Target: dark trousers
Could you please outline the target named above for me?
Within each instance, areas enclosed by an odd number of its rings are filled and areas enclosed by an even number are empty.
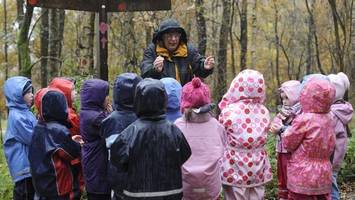
[[[99,194],[91,193],[87,193],[87,196],[88,200],[109,200],[111,199],[111,195],[109,194]]]
[[[35,191],[32,182],[32,178],[26,178],[24,179],[19,181],[15,183],[14,189],[13,192],[13,199],[16,200],[33,200],[34,198]]]

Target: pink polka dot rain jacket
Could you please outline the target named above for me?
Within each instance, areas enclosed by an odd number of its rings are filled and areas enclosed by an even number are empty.
[[[252,187],[264,184],[272,179],[272,172],[267,153],[264,147],[266,142],[270,118],[268,109],[263,104],[265,97],[265,85],[262,73],[252,70],[244,70],[233,80],[229,89],[219,104],[221,110],[220,121],[225,127],[227,134],[227,146],[223,156],[222,173],[222,180],[223,184],[239,187]]]

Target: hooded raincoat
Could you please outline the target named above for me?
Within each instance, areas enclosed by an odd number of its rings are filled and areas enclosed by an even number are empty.
[[[24,88],[27,83],[31,83],[31,80],[25,77],[16,76],[10,78],[5,82],[4,87],[4,92],[6,99],[6,104],[9,109],[8,122],[7,128],[5,133],[4,144],[4,151],[6,159],[10,172],[13,181],[16,182],[20,181],[26,178],[31,177],[29,163],[28,158],[28,154],[29,146],[31,142],[33,129],[37,121],[30,109],[26,104],[23,97],[23,92]]]
[[[67,104],[64,96],[60,91],[45,88],[38,92],[35,99],[41,120],[35,127],[33,133],[33,137],[29,151],[29,157],[34,186],[37,193],[42,197],[50,197],[65,196],[69,197],[69,193],[72,191],[73,185],[73,176],[70,163],[71,161],[80,156],[80,145],[72,140],[68,128],[70,125],[67,121]]]
[[[142,79],[134,73],[123,73],[116,78],[113,90],[114,110],[102,123],[102,134],[106,141],[106,146],[109,150],[114,141],[123,130],[137,119],[137,117],[134,111],[134,104],[133,106],[134,99],[135,89],[137,85]],[[109,157],[108,169],[107,173],[111,188],[115,190],[115,192],[121,193],[121,190],[124,189],[126,180],[126,173],[122,170],[115,167],[111,162]]]
[[[140,82],[137,86],[134,105],[139,119],[134,122],[125,129],[117,138],[111,147],[111,161],[116,167],[127,170],[127,185],[123,192],[126,199],[143,199],[148,198],[154,200],[180,200],[182,197],[182,188],[181,167],[191,154],[190,148],[185,138],[179,129],[165,119],[165,107],[167,99],[163,83],[161,81],[148,78]]]
[[[287,170],[287,188],[294,193],[309,195],[320,195],[330,193],[331,189],[331,185],[332,167],[330,162],[330,158],[335,146],[334,123],[329,112],[330,107],[333,101],[335,90],[328,80],[321,79],[314,79],[307,82],[301,92],[300,101],[302,107],[303,113],[297,116],[294,120],[291,127],[286,130],[282,136],[286,150],[293,153],[288,163]]]
[[[195,75],[199,77],[204,78],[211,74],[213,71],[213,69],[208,70],[204,69],[204,64],[205,58],[199,54],[197,50],[188,42],[187,36],[185,31],[176,20],[172,19],[168,19],[161,22],[158,30],[154,35],[152,41],[149,45],[145,50],[143,60],[140,67],[142,73],[142,77],[146,78],[147,77],[158,79],[166,77],[171,77],[177,80],[183,85],[192,80],[193,76]],[[170,52],[163,46],[162,39],[162,35],[170,29],[175,29],[181,31],[180,44],[174,52]],[[153,67],[153,63],[158,56],[164,57],[164,64],[162,72],[157,72]]]
[[[79,135],[80,133],[80,119],[73,106],[72,97],[72,92],[75,88],[75,86],[73,82],[67,79],[63,78],[55,78],[49,83],[48,87],[51,88],[55,88],[60,90],[65,95],[68,105],[68,121],[71,123],[72,127],[70,128],[70,132],[72,136],[75,135]]]
[[[108,115],[104,107],[104,102],[106,97],[109,93],[109,84],[105,81],[97,79],[91,79],[84,82],[80,92],[81,103],[80,118],[80,130],[84,143],[82,150],[82,161],[84,178],[87,192],[97,194],[110,194],[110,188],[107,179],[107,167],[108,153],[106,148],[105,139],[101,134],[101,123]]]
[[[224,96],[219,104],[221,110],[221,114],[219,119],[225,128],[227,133],[227,146],[223,157],[222,172],[222,180],[223,184],[232,186],[245,188],[263,185],[272,179],[272,172],[271,167],[265,147],[270,120],[269,111],[263,104],[265,97],[265,85],[263,75],[257,71],[251,70],[244,70],[237,75],[232,82],[230,88]]]

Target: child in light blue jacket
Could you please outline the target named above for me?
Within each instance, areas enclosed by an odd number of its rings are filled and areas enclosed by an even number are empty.
[[[37,122],[35,117],[30,109],[33,103],[33,89],[31,80],[25,77],[19,76],[8,78],[4,85],[4,92],[9,112],[6,133],[5,132],[4,149],[5,155],[12,179],[14,183],[13,200],[34,199],[34,190],[31,177],[28,156],[29,146],[31,142],[33,128]]]

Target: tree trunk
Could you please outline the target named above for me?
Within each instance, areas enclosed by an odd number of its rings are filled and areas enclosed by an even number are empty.
[[[248,37],[247,32],[247,25],[248,27],[247,18],[247,0],[242,0],[242,6],[240,18],[240,27],[241,31],[240,42],[241,50],[240,63],[241,71],[245,69],[246,69],[247,50]]]
[[[31,23],[33,12],[33,7],[29,6],[26,6],[26,11],[24,17],[23,15],[23,11],[20,11],[23,6],[23,0],[21,5],[21,0],[18,0],[18,11],[19,32],[17,38],[18,57],[19,69],[19,74],[23,76],[25,76],[31,78],[31,62],[29,44],[29,40],[28,36],[29,32],[29,28]]]
[[[40,49],[41,53],[41,59],[40,63],[41,67],[41,87],[46,87],[48,83],[48,47],[49,35],[48,31],[49,25],[49,10],[45,8],[42,8],[41,13],[41,21],[40,34],[41,36],[40,41],[41,45]]]
[[[313,30],[312,21],[312,16],[310,13],[308,20],[307,18],[308,25],[308,29],[307,42],[306,47],[307,45],[307,51],[306,68],[306,74],[310,74],[312,73],[313,57],[313,33],[312,28]],[[308,1],[308,0],[305,1],[305,2],[307,6],[306,6],[309,10]],[[313,0],[312,0],[312,4],[314,3]]]
[[[217,93],[217,98],[218,102],[220,101],[226,91],[227,69],[227,58],[228,36],[228,31],[229,27],[230,23],[231,5],[231,1],[229,0],[224,0],[222,1],[223,7],[222,22],[221,24],[219,42],[218,56],[217,77],[216,88],[215,88],[218,94]]]
[[[334,0],[328,0],[329,4],[330,4],[333,20],[334,25],[335,43],[335,48],[336,60],[338,67],[339,71],[344,71],[344,59],[343,52],[341,46],[339,30],[339,22],[338,15],[336,7],[336,1]]]
[[[195,10],[197,27],[198,37],[198,49],[200,53],[200,54],[205,55],[206,51],[207,42],[206,25],[206,21],[204,15],[204,4],[203,0],[196,0],[195,3]]]
[[[229,30],[230,43],[231,53],[231,66],[233,77],[237,76],[236,75],[236,71],[235,56],[235,49],[234,42],[233,31],[235,8],[235,0],[232,0],[231,5],[231,16]]]
[[[8,0],[4,0],[3,2],[4,14],[4,53],[5,75],[5,80],[9,79],[8,78],[8,44],[7,40],[8,42],[7,36],[8,38],[7,31],[7,6],[6,1]],[[1,115],[0,118],[1,120]]]
[[[60,68],[62,63],[61,56],[62,45],[63,39],[64,23],[64,19],[65,11],[61,9],[50,9],[49,14],[49,53],[48,51],[49,57],[49,63],[48,61],[50,71],[49,74],[51,79],[55,77],[59,76]]]
[[[95,25],[95,13],[91,12],[84,12],[86,13],[81,13],[78,19],[78,23],[82,23],[84,25],[83,26],[79,35],[77,49],[78,47],[79,69],[79,73],[82,75],[93,74],[94,72],[94,47]]]
[[[320,59],[319,47],[318,38],[316,30],[316,25],[314,19],[313,13],[315,9],[314,10],[315,2],[312,0],[311,4],[311,8],[309,7],[308,0],[306,0],[306,6],[309,16],[309,37],[311,37],[310,34],[313,35],[315,47],[316,52],[316,56],[317,66],[321,74],[325,74],[324,70],[322,69],[322,65]],[[313,59],[313,55],[311,55],[312,57]],[[311,42],[310,40],[309,42]],[[311,64],[313,64],[312,62]]]
[[[354,104],[355,106],[355,62],[352,62],[352,66],[351,67],[348,71],[349,78],[351,85],[350,83],[350,88],[348,91],[349,99],[353,106]],[[352,26],[351,43],[352,43],[351,50],[352,59],[354,60],[355,58],[355,18],[352,18]],[[355,6],[353,7],[352,8],[352,16],[355,16]]]
[[[278,13],[278,9],[277,4],[275,1],[275,0],[273,1],[274,7],[274,25],[275,43],[276,55],[275,60],[276,76],[278,89],[281,85],[280,77],[279,60],[280,44],[278,32],[278,20],[279,18]]]
[[[256,44],[257,26],[257,15],[256,17],[257,11],[257,0],[254,0],[253,6],[252,9],[252,23],[251,21],[252,27],[251,44],[250,50],[251,56],[251,65],[252,67],[256,67]]]

